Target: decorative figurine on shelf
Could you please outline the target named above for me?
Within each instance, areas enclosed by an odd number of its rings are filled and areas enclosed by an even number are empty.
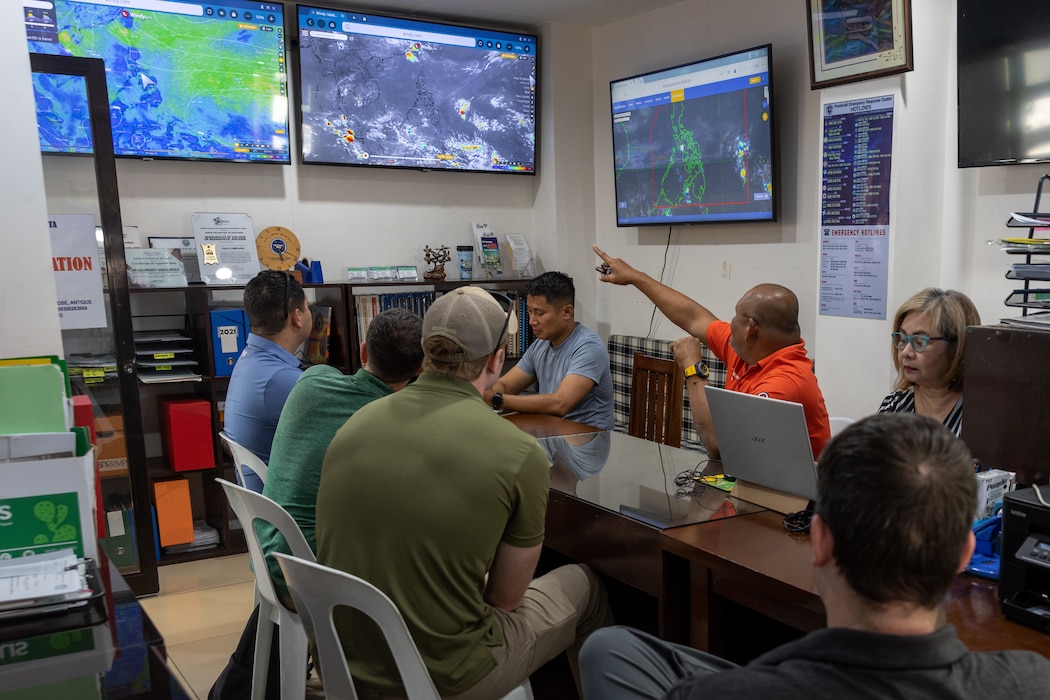
[[[444,268],[444,263],[449,262],[451,259],[448,246],[442,245],[435,250],[426,245],[424,248],[424,258],[426,263],[435,266],[424,273],[424,279],[433,280],[443,280],[447,277]]]

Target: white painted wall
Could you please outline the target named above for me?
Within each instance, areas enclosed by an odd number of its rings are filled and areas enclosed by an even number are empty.
[[[0,111],[0,134],[4,135],[4,164],[0,172],[0,201],[4,219],[0,235],[0,278],[3,282],[3,291],[0,295],[0,318],[3,328],[0,338],[0,357],[62,354],[61,339],[58,322],[48,229],[28,56],[25,50],[24,20],[20,3],[0,3],[0,53],[5,53],[4,106]]]

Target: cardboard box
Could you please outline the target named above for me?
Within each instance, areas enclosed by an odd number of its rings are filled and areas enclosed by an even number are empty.
[[[976,519],[982,519],[987,518],[994,514],[994,508],[996,503],[1002,500],[1006,493],[1013,490],[1015,473],[997,469],[992,469],[976,473],[978,492]]]
[[[213,442],[215,433],[211,418],[211,406],[208,401],[192,397],[160,397],[158,401],[164,447],[169,465],[176,471],[185,471],[211,468],[215,466],[215,456]]]
[[[246,315],[244,309],[236,308],[234,309],[215,309],[210,312],[210,319],[215,376],[231,376],[236,360],[244,349],[249,328]]]
[[[96,535],[95,504],[96,497],[94,471],[95,459],[94,449],[82,456],[59,459],[4,463],[0,465],[0,482],[3,486],[0,508],[0,556],[16,558],[72,547],[78,556],[98,558],[98,543]]]
[[[161,547],[191,543],[194,538],[193,518],[190,499],[189,482],[184,478],[154,482],[154,503],[156,511],[159,543]]]

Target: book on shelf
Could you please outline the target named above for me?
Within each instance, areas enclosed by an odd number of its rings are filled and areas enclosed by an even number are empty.
[[[497,236],[493,235],[491,236],[482,236],[480,240],[482,259],[482,277],[487,278],[502,277],[504,272],[502,262],[501,253]]]
[[[310,307],[312,315],[312,328],[307,344],[306,360],[312,364],[325,364],[329,356],[329,343],[331,332],[331,322],[332,308],[324,305],[314,305]]]
[[[476,261],[474,278],[479,279],[489,279],[503,276],[502,256],[498,237],[487,222],[473,222],[472,226],[475,242]]]

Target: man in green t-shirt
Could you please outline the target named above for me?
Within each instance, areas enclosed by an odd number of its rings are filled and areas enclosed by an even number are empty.
[[[397,394],[365,406],[338,431],[326,453],[317,503],[318,562],[363,577],[385,592],[400,609],[440,694],[460,700],[485,700],[505,695],[544,663],[567,649],[575,673],[577,648],[591,631],[610,622],[605,592],[598,577],[585,566],[566,566],[533,580],[543,540],[550,471],[547,457],[536,440],[493,412],[481,396],[500,376],[506,351],[506,336],[512,313],[481,288],[464,287],[445,294],[432,305],[423,322],[424,371],[418,381]],[[346,609],[336,612],[336,621],[353,676],[366,697],[404,694],[390,656],[375,629]]]
[[[422,321],[418,315],[406,309],[392,309],[378,314],[368,326],[366,341],[360,348],[362,368],[349,377],[329,365],[317,365],[306,370],[293,389],[282,412],[273,443],[269,469],[263,494],[282,506],[296,521],[312,549],[316,551],[315,512],[324,455],[335,434],[351,416],[368,403],[403,389],[419,374],[423,357],[421,342]],[[259,525],[259,534],[262,547],[267,554],[276,551],[292,554],[282,536],[272,527]],[[271,574],[280,593],[285,593],[283,576],[275,559],[267,557]]]
[[[311,547],[316,551],[315,512],[324,455],[332,438],[349,417],[366,404],[400,390],[418,375],[423,357],[421,342],[421,318],[407,309],[392,309],[377,315],[369,325],[366,340],[360,347],[362,368],[348,377],[332,366],[320,365],[307,369],[293,387],[282,410],[272,445],[268,472],[263,494],[284,507],[298,524]],[[209,695],[212,700],[244,696],[250,688],[253,656],[258,625],[257,606],[246,626],[237,649]],[[256,525],[263,551],[291,553],[286,541],[275,528],[261,522]],[[273,557],[267,557],[270,573],[279,594],[291,605],[280,569]],[[271,648],[271,670],[280,669],[279,641],[275,633]],[[267,696],[277,692],[276,674],[272,674]]]

